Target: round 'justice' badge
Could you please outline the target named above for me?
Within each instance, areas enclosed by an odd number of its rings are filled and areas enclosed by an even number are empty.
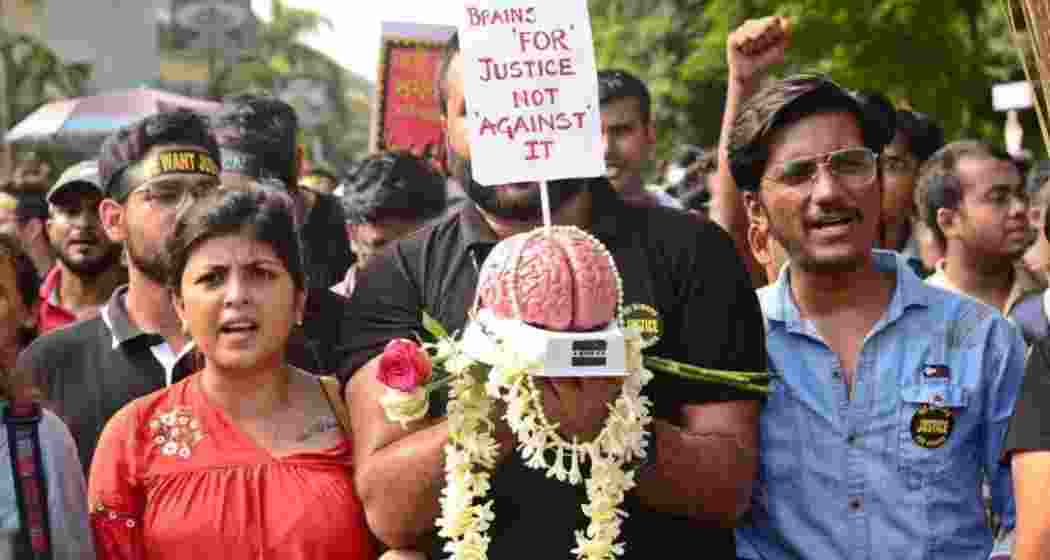
[[[649,348],[658,343],[663,333],[663,322],[661,316],[655,308],[646,304],[632,304],[624,307],[623,314],[623,322],[624,326],[638,329],[641,335],[643,349]]]
[[[954,419],[952,411],[948,408],[934,407],[923,404],[915,413],[911,421],[910,431],[914,442],[923,448],[932,449],[939,448],[945,444],[954,427]]]

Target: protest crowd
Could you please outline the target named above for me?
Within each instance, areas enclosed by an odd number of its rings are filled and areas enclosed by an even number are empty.
[[[1050,421],[1041,421],[1041,403],[1050,397],[1050,162],[1023,160],[980,138],[947,138],[937,118],[821,74],[771,75],[791,48],[791,20],[773,16],[744,22],[726,40],[726,100],[719,144],[702,148],[682,141],[652,179],[657,133],[647,76],[582,64],[567,53],[578,37],[555,31],[548,54],[523,53],[525,62],[471,61],[471,43],[456,33],[444,46],[434,88],[444,133],[438,155],[378,149],[341,174],[305,164],[296,110],[276,96],[248,93],[225,97],[216,112],[162,111],[113,131],[91,158],[57,170],[34,154],[22,155],[0,191],[0,443],[0,558],[134,560],[206,558],[386,560],[543,558],[638,559],[670,554],[730,560],[847,559],[1050,559]],[[597,132],[588,148],[605,173],[484,183],[510,161],[481,161],[494,152],[487,143]],[[469,72],[483,81],[593,79],[599,99],[592,130],[585,110],[554,102],[577,91],[568,86],[513,100],[535,106],[531,117],[480,117]],[[470,10],[478,28],[535,23],[542,13]],[[541,339],[543,376],[515,355]],[[565,145],[528,143],[525,160],[542,160]],[[472,335],[494,341],[488,362],[472,353]],[[607,360],[628,372],[569,375]]]

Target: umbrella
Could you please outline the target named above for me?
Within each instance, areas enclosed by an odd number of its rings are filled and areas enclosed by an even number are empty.
[[[4,140],[11,143],[24,142],[57,142],[76,147],[97,146],[109,134],[124,126],[154,114],[184,108],[203,113],[214,112],[220,107],[218,103],[149,88],[140,88],[109,92],[97,95],[57,101],[45,104],[21,121],[5,135]]]

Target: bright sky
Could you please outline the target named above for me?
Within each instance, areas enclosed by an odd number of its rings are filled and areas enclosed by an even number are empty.
[[[305,38],[307,43],[332,57],[354,72],[374,82],[378,60],[380,41],[380,26],[382,21],[392,21],[454,25],[457,23],[458,7],[463,6],[461,0],[379,0],[374,2],[358,0],[285,0],[287,5],[313,9],[330,19],[334,26],[332,30],[325,29],[314,37]],[[252,10],[263,19],[269,19],[271,0],[252,0]]]

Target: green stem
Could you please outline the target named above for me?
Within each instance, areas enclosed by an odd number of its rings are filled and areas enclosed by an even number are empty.
[[[730,380],[742,383],[765,382],[770,380],[773,376],[764,372],[744,372],[703,368],[658,357],[644,357],[645,365],[667,372]]]

